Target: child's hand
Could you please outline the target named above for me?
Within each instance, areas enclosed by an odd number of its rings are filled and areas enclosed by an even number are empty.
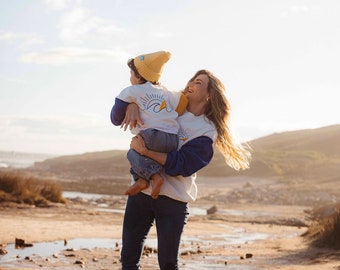
[[[130,131],[133,128],[137,127],[137,125],[141,126],[144,124],[140,117],[139,110],[138,106],[136,104],[132,103],[127,106],[125,117],[121,125],[121,128],[123,128],[125,132],[128,127],[129,127]]]

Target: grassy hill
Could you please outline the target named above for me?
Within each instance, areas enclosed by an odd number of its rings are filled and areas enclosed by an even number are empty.
[[[273,134],[248,142],[254,151],[250,169],[238,172],[233,170],[226,165],[221,154],[217,150],[211,164],[199,172],[199,176],[212,177],[245,176],[257,178],[275,178],[284,181],[303,181],[307,180],[313,183],[324,183],[330,186],[340,182],[340,124],[316,129],[307,129]],[[66,190],[76,190],[87,192],[95,191],[101,193],[121,193],[129,183],[129,167],[125,150],[115,150],[100,152],[86,153],[79,155],[62,156],[35,163],[33,167],[29,168],[30,172],[42,177],[47,176],[61,180]]]
[[[277,133],[251,141],[248,143],[252,149],[252,154],[251,169],[241,172],[236,172],[229,168],[224,164],[222,155],[217,150],[213,160],[209,166],[201,171],[201,175],[227,176],[236,175],[245,175],[255,177],[282,176],[288,178],[300,177],[316,178],[325,177],[323,178],[337,177],[340,173],[340,125],[336,125],[315,129],[310,129]]]
[[[120,150],[111,150],[113,151],[94,152],[77,155],[72,155],[62,156],[46,160],[42,162],[36,162],[33,167],[25,170],[35,175],[45,178],[47,177],[61,181],[65,190],[86,192],[89,193],[116,194],[122,194],[129,184],[130,175],[129,170],[129,164],[126,158],[126,151]]]

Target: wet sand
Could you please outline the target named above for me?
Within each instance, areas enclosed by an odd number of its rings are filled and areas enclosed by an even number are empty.
[[[211,201],[199,200],[191,205],[191,215],[185,229],[181,243],[179,261],[181,269],[278,269],[283,270],[292,269],[296,270],[307,269],[323,270],[328,269],[340,269],[340,253],[336,251],[318,248],[310,248],[301,234],[307,230],[304,211],[307,207],[297,206],[289,206],[233,204],[217,206],[217,212],[211,215],[205,213],[212,205]],[[65,204],[55,204],[45,208],[40,208],[11,204],[1,204],[0,211],[0,237],[3,248],[9,252],[5,255],[0,255],[0,269],[77,269],[81,268],[90,269],[120,269],[121,228],[125,201],[125,197],[118,198],[102,200],[70,200]],[[147,243],[148,249],[143,256],[141,263],[143,269],[158,269],[155,228],[151,229]],[[14,248],[15,238],[20,238],[33,245],[22,250]]]
[[[339,269],[339,254],[331,250],[310,248],[300,235],[308,228],[301,226],[296,226],[277,224],[273,224],[272,220],[287,220],[293,216],[295,221],[304,222],[303,207],[232,205],[227,209],[218,208],[217,213],[208,216],[205,212],[211,205],[198,202],[192,205],[192,214],[185,229],[181,245],[179,262],[182,269],[313,269],[317,270],[328,269]],[[99,204],[92,201],[69,201],[66,205],[59,204],[44,208],[31,207],[20,205],[2,205],[0,220],[0,237],[5,249],[7,244],[8,255],[0,255],[0,269],[77,269],[81,268],[92,269],[120,269],[121,228],[123,216],[124,198],[116,206],[116,211],[111,212],[106,203],[104,208]],[[156,246],[156,234],[153,227],[147,243],[150,252],[143,255],[142,262],[142,269],[158,269]],[[22,250],[14,248],[14,238],[20,238],[33,245]]]

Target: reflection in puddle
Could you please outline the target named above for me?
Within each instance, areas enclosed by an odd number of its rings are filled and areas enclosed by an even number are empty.
[[[223,215],[238,216],[257,217],[264,217],[268,216],[279,215],[279,213],[262,211],[256,210],[246,210],[226,209],[218,209],[216,213],[217,214]],[[190,207],[190,215],[207,215],[207,209],[200,208],[196,207]]]
[[[104,212],[115,213],[124,214],[125,210],[121,209],[117,209],[105,208],[97,208],[95,209],[99,212]]]
[[[51,256],[55,253],[59,253],[64,250],[69,249],[73,249],[77,250],[82,249],[107,248],[114,248],[119,241],[114,239],[96,238],[92,238],[88,239],[84,238],[80,238],[78,239],[74,239],[68,240],[67,246],[64,246],[64,241],[45,242],[39,243],[34,243],[32,247],[25,248],[21,249],[16,249],[14,244],[10,244],[6,246],[7,254],[1,257],[1,262],[12,261],[17,258],[24,258],[27,256],[29,257],[33,255],[38,255],[42,257],[46,257]]]
[[[100,212],[104,212],[115,213],[123,214],[125,210],[123,209],[112,208],[112,205],[109,204],[108,201],[111,202],[117,200],[121,200],[127,196],[111,195],[107,195],[90,193],[74,192],[65,191],[64,193],[63,191],[63,197],[68,199],[75,200],[84,200],[88,202],[92,206],[96,207],[96,211]]]
[[[237,265],[225,264],[225,262],[229,262],[227,261],[238,259],[234,257],[222,256],[212,256],[210,255],[206,257],[205,256],[204,260],[192,260],[180,268],[180,269],[191,270],[201,270],[212,269],[239,270],[257,270],[259,269],[254,266],[254,267],[250,265],[244,266],[246,265]]]
[[[184,236],[182,237],[184,242],[195,242],[199,243],[201,247],[204,247],[204,245],[211,245],[212,242],[214,246],[223,246],[227,244],[241,244],[254,242],[254,241],[267,239],[270,235],[263,233],[245,232],[243,231],[239,233],[236,232],[234,233],[217,234],[215,235],[213,234],[206,237],[200,237]]]
[[[80,192],[76,192],[64,191],[63,193],[63,197],[70,199],[73,199],[78,198],[92,200],[99,199],[104,197],[106,196],[102,194],[84,193]]]

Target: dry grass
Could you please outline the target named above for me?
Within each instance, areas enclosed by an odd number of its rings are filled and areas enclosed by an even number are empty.
[[[64,203],[65,201],[62,195],[62,189],[60,184],[52,181],[46,180],[42,180],[32,177],[31,177],[19,172],[9,171],[7,172],[0,172],[0,202],[9,202],[24,203],[39,206],[47,205],[49,201],[50,202],[57,202]]]
[[[319,247],[335,248],[336,249],[340,248],[340,203],[335,203],[337,204],[332,204],[321,207],[308,212],[308,216],[312,223],[307,232],[303,235],[310,241],[311,245]]]

